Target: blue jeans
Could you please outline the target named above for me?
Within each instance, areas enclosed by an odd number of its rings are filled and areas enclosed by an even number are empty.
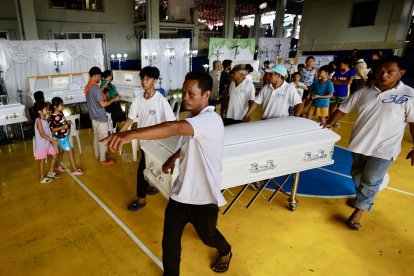
[[[356,199],[354,203],[354,207],[366,211],[370,211],[372,208],[374,199],[378,192],[379,188],[388,169],[392,162],[392,160],[388,160],[370,156],[366,156],[362,154],[356,153],[352,153],[353,160],[353,164],[351,169],[351,173],[353,180],[355,184],[356,192]]]

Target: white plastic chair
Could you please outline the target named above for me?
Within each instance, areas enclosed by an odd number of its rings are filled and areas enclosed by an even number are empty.
[[[108,132],[109,134],[116,133],[116,127],[117,126],[113,127],[113,122],[111,118],[111,114],[107,112],[106,114],[108,127]]]
[[[180,120],[179,116],[181,104],[182,99],[180,98],[172,98],[172,100],[170,104],[171,107],[174,112],[174,108],[176,108],[176,111],[175,116],[177,120]]]
[[[80,114],[73,114],[75,115],[66,116],[66,120],[71,122],[71,125],[69,137],[71,143],[73,146],[73,136],[76,136],[77,140],[78,149],[80,154],[82,153],[81,145],[80,140],[79,134],[80,124]],[[76,120],[78,120],[78,124],[76,124]]]

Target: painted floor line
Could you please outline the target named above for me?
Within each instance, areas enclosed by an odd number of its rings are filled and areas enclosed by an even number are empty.
[[[337,172],[323,168],[315,168],[317,169],[332,173],[337,175],[342,176],[347,178],[352,179],[352,177],[348,175]]]
[[[74,175],[71,173],[69,169],[65,166],[66,170],[77,183],[90,195],[107,214],[117,223],[134,242],[143,250],[145,254],[149,256],[157,265],[159,267],[163,270],[163,266],[162,261],[157,258],[145,245],[119,218],[94,194],[91,190],[89,190],[87,186]]]
[[[414,194],[409,192],[408,192],[398,189],[390,187],[385,187],[388,189],[398,192],[409,195],[414,196]]]

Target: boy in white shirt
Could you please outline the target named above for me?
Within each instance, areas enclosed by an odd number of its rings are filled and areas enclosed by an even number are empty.
[[[136,97],[132,103],[129,111],[128,118],[120,129],[120,132],[126,131],[133,122],[137,122],[138,129],[139,128],[147,127],[167,121],[174,121],[176,118],[167,100],[161,94],[157,92],[154,86],[158,80],[160,73],[158,68],[149,66],[144,68],[139,72],[142,87],[144,88],[144,92]],[[156,187],[150,185],[145,178],[143,174],[145,167],[145,156],[144,151],[140,148],[141,157],[137,171],[137,186],[136,191],[137,195],[137,199],[132,202],[128,205],[128,210],[132,211],[136,211],[146,206],[146,194],[153,195],[159,192]],[[147,141],[140,141],[141,147]]]
[[[191,117],[185,120],[174,122],[166,122],[153,126],[114,134],[104,139],[100,143],[108,143],[109,148],[113,151],[119,151],[125,143],[129,143],[133,139],[147,140],[152,139],[160,139],[183,135],[181,150],[168,159],[163,168],[164,173],[173,168],[176,158],[180,157],[179,177],[175,180],[165,214],[163,239],[162,243],[163,251],[163,257],[164,275],[179,275],[179,269],[181,250],[181,239],[184,228],[187,223],[191,223],[202,240],[206,245],[216,248],[220,254],[212,268],[213,272],[224,272],[228,270],[232,255],[231,247],[216,227],[217,223],[219,207],[227,204],[220,191],[221,183],[221,170],[223,154],[224,127],[220,116],[214,112],[214,107],[208,105],[213,81],[207,73],[191,72],[186,75],[183,87],[183,93],[182,97],[185,109],[191,112]]]
[[[356,92],[332,114],[325,127],[330,128],[344,115],[354,110],[359,113],[353,128],[350,142],[348,147],[352,152],[353,162],[351,173],[356,189],[356,197],[347,203],[355,209],[346,222],[353,229],[358,231],[361,227],[360,220],[364,212],[372,209],[375,197],[390,165],[396,159],[400,152],[406,124],[409,123],[411,135],[414,143],[414,89],[399,81],[405,72],[403,59],[397,56],[391,56],[381,59],[375,72],[376,80],[376,86],[362,88]],[[408,154],[406,159],[411,159],[411,165],[414,166],[414,147]]]

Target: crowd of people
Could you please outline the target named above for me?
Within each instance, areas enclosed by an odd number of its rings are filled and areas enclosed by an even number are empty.
[[[400,152],[405,125],[409,123],[411,136],[414,142],[414,89],[406,85],[400,80],[405,72],[404,61],[398,56],[384,57],[374,63],[372,73],[367,73],[367,66],[357,52],[353,62],[351,58],[341,59],[336,67],[334,63],[315,68],[313,56],[307,57],[305,64],[298,67],[298,71],[290,76],[283,65],[272,65],[267,60],[262,67],[263,83],[259,92],[248,75],[252,68],[242,63],[232,67],[232,60],[215,61],[209,74],[198,72],[191,72],[186,75],[182,90],[183,107],[191,114],[187,119],[177,121],[166,99],[154,89],[161,72],[155,67],[145,67],[140,71],[141,85],[145,91],[134,99],[127,117],[117,133],[108,134],[107,111],[111,111],[115,122],[122,121],[118,105],[121,99],[111,81],[111,72],[102,72],[97,66],[89,70],[90,80],[84,89],[94,134],[94,157],[104,165],[111,165],[116,161],[106,158],[108,148],[114,152],[120,151],[125,144],[139,138],[141,145],[148,140],[165,138],[173,136],[182,136],[180,149],[168,159],[162,168],[166,174],[174,169],[175,159],[180,158],[179,176],[174,182],[165,214],[162,244],[163,252],[164,275],[179,275],[182,233],[187,222],[193,224],[202,241],[207,245],[218,249],[218,258],[212,268],[216,272],[224,272],[228,270],[232,256],[231,246],[217,228],[218,210],[227,203],[220,192],[223,149],[224,126],[249,122],[258,105],[262,105],[261,119],[266,119],[296,116],[311,119],[317,115],[322,126],[328,128],[338,126],[338,121],[346,114],[353,111],[358,113],[352,132],[349,148],[353,154],[353,163],[351,173],[356,189],[356,197],[347,203],[355,209],[346,222],[352,229],[359,230],[361,226],[360,220],[364,212],[372,209],[376,194],[388,168]],[[63,100],[55,97],[49,105],[38,91],[33,111],[35,115],[36,159],[40,160],[40,181],[45,184],[58,177],[63,170],[60,164],[63,153],[68,150],[73,174],[83,174],[82,169],[78,168],[74,160],[72,147],[67,138],[70,126],[62,112]],[[141,149],[141,159],[137,169],[136,198],[126,207],[132,212],[146,207],[146,194],[154,195],[159,191],[147,182],[143,174],[145,166],[145,154]],[[48,173],[44,173],[45,159],[48,154],[53,156]],[[406,155],[414,167],[414,148]],[[132,122],[137,122],[139,128],[130,130]],[[214,109],[220,107],[219,115]],[[59,156],[55,148],[59,146]]]

